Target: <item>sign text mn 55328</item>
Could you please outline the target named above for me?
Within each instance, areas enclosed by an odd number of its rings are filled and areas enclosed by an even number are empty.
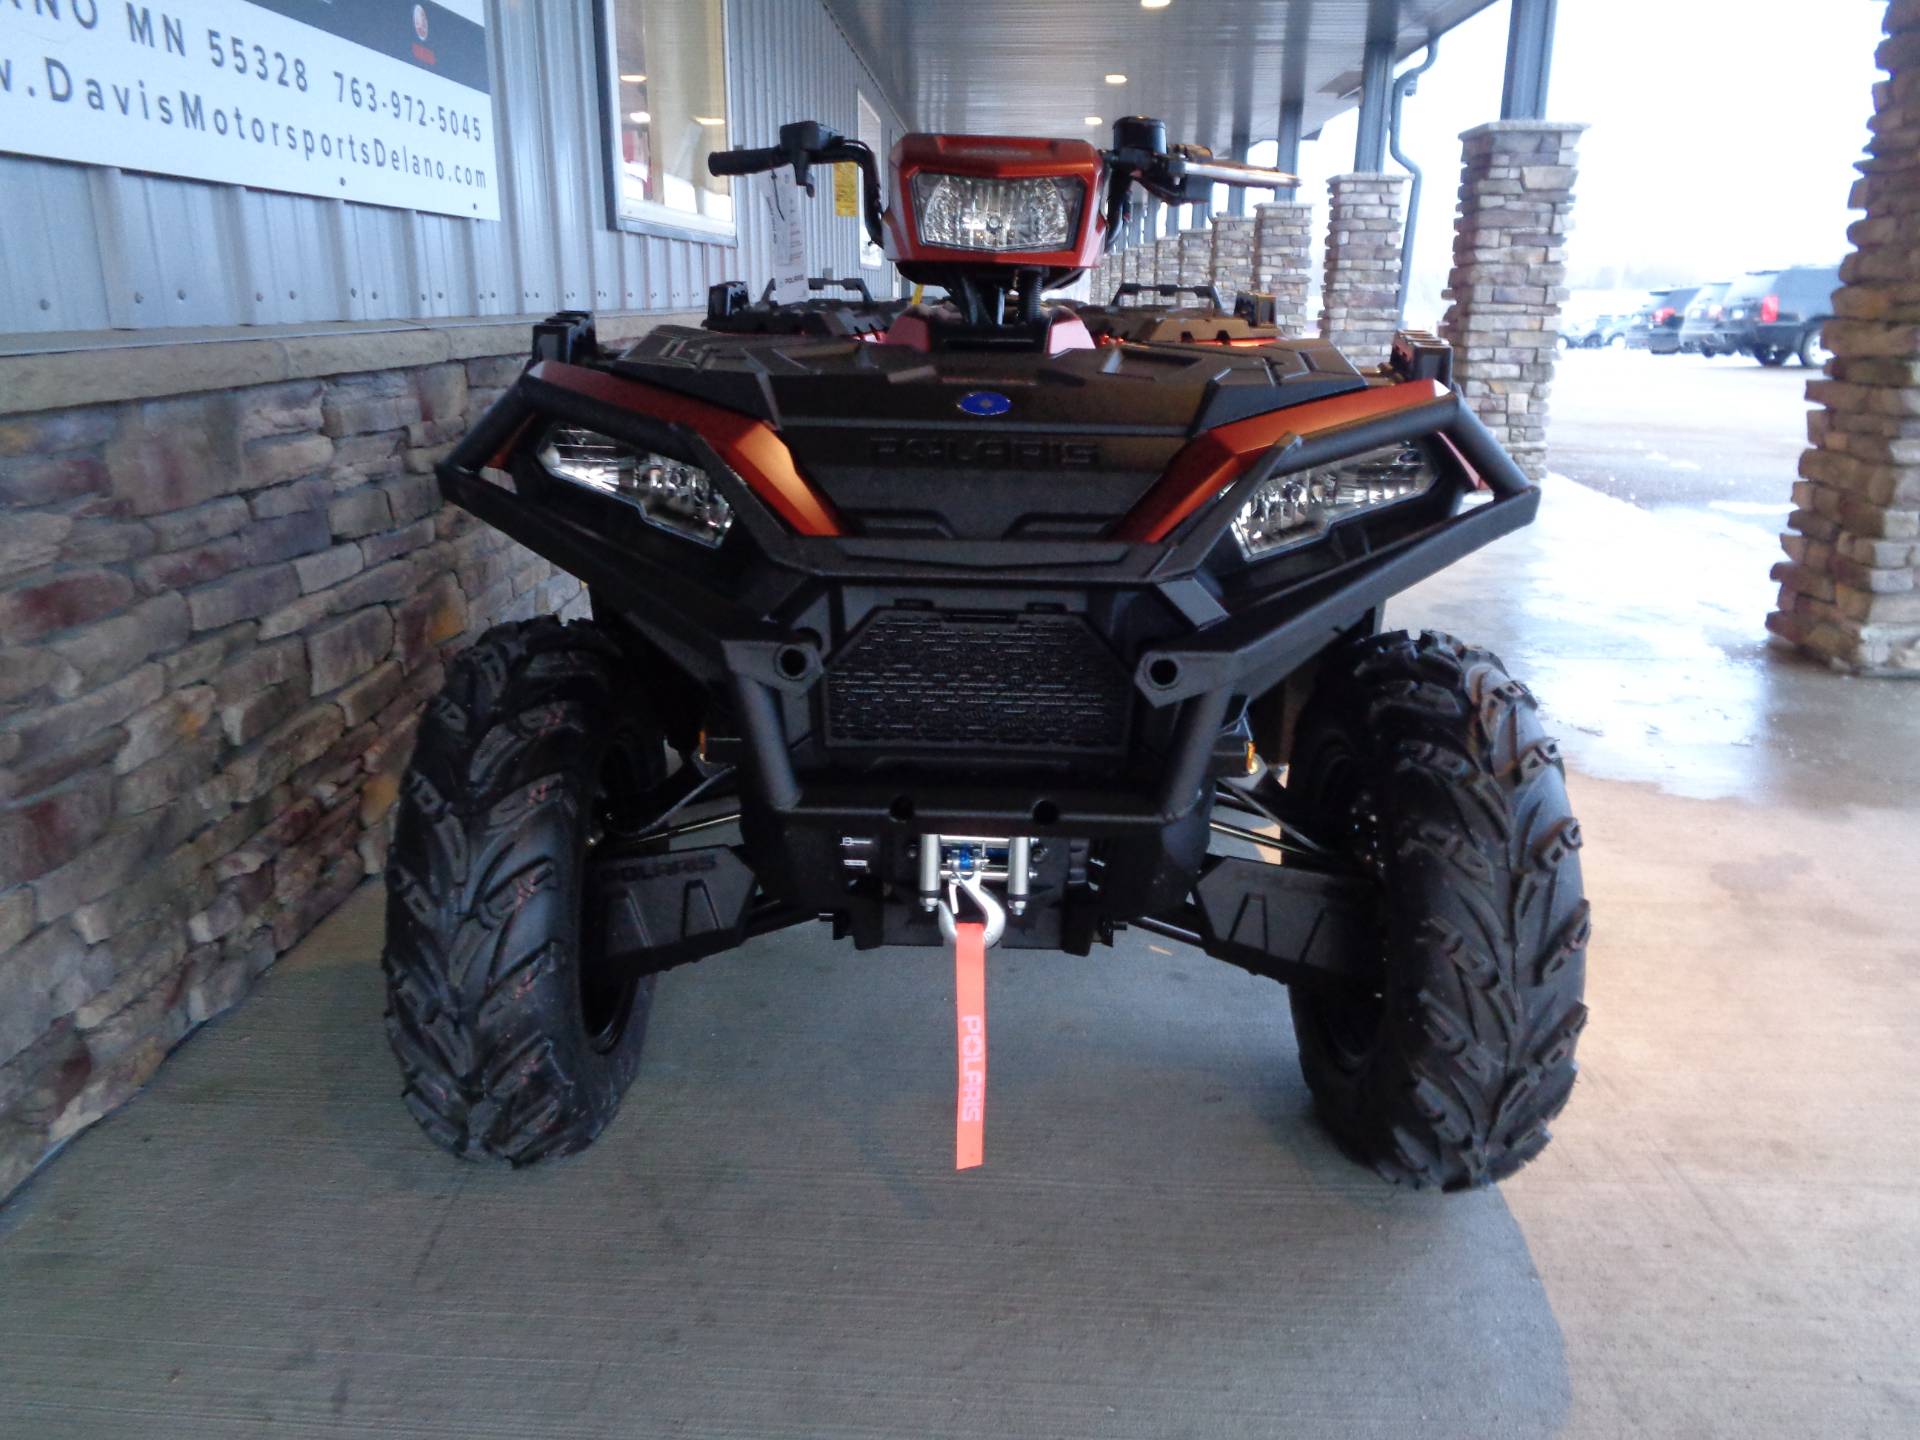
[[[158,5],[102,0],[0,0],[0,151],[477,218],[497,219],[500,213],[484,0],[186,0]]]

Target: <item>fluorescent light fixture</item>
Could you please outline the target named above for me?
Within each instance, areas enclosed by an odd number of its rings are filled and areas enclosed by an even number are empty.
[[[650,112],[643,110],[630,111],[627,118],[632,123],[636,125],[650,125]]]
[[[1114,85],[1121,85],[1127,83],[1127,75],[1116,72],[1111,72],[1104,75],[1105,84]]]
[[[1142,7],[1151,10],[1166,9],[1172,0],[1141,0]]]
[[[647,77],[643,74],[623,74],[618,77],[624,83],[637,84],[641,84],[645,82]]]
[[[695,116],[691,117],[697,124],[708,127],[719,127],[725,124],[724,117]]]

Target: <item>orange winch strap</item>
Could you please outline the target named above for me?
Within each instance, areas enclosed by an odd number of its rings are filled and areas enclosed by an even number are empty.
[[[985,994],[985,926],[979,923],[960,923],[956,928],[955,959],[957,1038],[957,1092],[955,1162],[957,1171],[982,1165],[987,1065]]]

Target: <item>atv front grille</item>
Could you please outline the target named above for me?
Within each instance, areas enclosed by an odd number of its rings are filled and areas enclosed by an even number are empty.
[[[898,607],[874,613],[831,662],[827,677],[827,729],[829,745],[944,750],[975,748],[1102,755],[1124,751],[1131,705],[1130,680],[1110,650],[1079,615],[1054,613],[963,613]]]

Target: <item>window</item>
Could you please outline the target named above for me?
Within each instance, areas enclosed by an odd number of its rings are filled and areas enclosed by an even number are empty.
[[[603,0],[611,135],[609,174],[614,224],[619,228],[673,231],[710,237],[734,234],[734,205],[729,180],[706,173],[708,153],[729,148],[724,0]]]

